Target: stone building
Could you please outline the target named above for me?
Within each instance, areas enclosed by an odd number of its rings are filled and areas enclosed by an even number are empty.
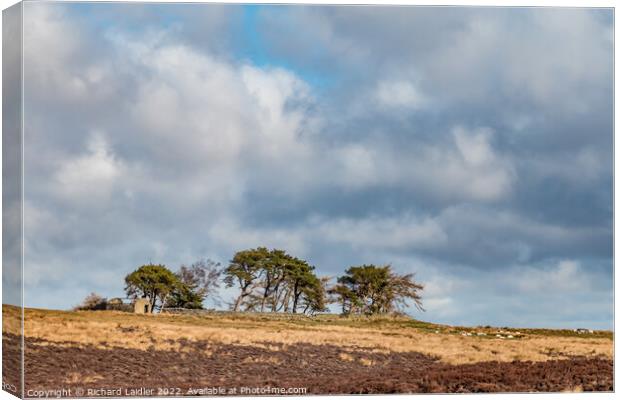
[[[121,298],[112,298],[107,301],[107,304],[106,309],[108,310],[119,311],[132,312],[133,308],[131,304],[125,304]]]
[[[145,314],[151,313],[151,307],[150,302],[148,298],[136,298],[134,302],[134,313]]]

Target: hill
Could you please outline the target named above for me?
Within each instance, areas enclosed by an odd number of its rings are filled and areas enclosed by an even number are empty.
[[[83,390],[114,389],[154,389],[153,395],[176,395],[207,394],[199,390],[247,390],[259,388],[277,388],[315,393],[352,393],[512,391],[613,390],[613,334],[607,331],[579,334],[570,330],[451,327],[400,317],[344,317],[333,315],[310,317],[298,315],[223,313],[202,313],[194,315],[141,315],[109,311],[73,312],[25,309],[26,387],[36,391],[58,388],[58,383]],[[4,305],[4,359],[18,358],[19,309]],[[172,389],[174,393],[156,393],[164,388]],[[106,393],[91,392],[95,396]]]

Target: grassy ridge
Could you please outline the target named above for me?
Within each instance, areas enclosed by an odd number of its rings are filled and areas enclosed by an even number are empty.
[[[577,356],[612,358],[613,353],[612,332],[598,332],[580,335],[568,330],[521,330],[485,327],[456,327],[425,322],[406,317],[318,315],[314,317],[290,314],[211,312],[183,315],[162,314],[156,315],[135,314],[113,311],[82,311],[76,312],[34,309],[25,309],[25,337],[45,343],[104,349],[164,350],[183,353],[188,343],[202,343],[207,346],[229,345],[262,348],[282,348],[299,345],[336,346],[344,353],[363,351],[371,353],[421,353],[452,364],[473,363],[483,361],[509,361],[523,360],[540,361]],[[3,332],[19,335],[21,310],[17,307],[3,306],[4,317]]]
[[[198,326],[202,325],[228,327],[232,325],[242,328],[259,328],[266,324],[272,327],[280,325],[290,328],[297,327],[301,329],[325,326],[356,328],[371,328],[383,330],[398,329],[412,329],[427,333],[456,334],[470,333],[475,334],[480,332],[487,333],[481,338],[488,338],[500,331],[531,336],[567,337],[585,339],[613,339],[613,331],[600,330],[581,334],[569,329],[522,328],[494,327],[489,326],[479,327],[452,326],[427,322],[404,316],[391,316],[377,315],[373,316],[353,315],[346,316],[335,314],[321,314],[314,316],[309,316],[301,314],[267,313],[255,313],[216,311],[206,311],[189,314],[174,314],[144,315],[110,311],[80,312],[40,309],[26,309],[26,318],[32,319],[51,318],[68,318],[74,321],[91,321],[95,315],[100,320],[137,323],[141,320],[150,321],[155,317],[159,321],[176,325],[184,325],[188,324]],[[20,308],[3,304],[3,313],[8,319],[19,318]]]

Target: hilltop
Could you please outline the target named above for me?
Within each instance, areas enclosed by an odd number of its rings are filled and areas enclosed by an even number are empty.
[[[25,309],[25,319],[27,386],[47,387],[58,381],[99,387],[145,381],[179,388],[183,392],[209,386],[299,386],[311,393],[404,392],[435,391],[612,390],[613,334],[608,331],[579,334],[571,330],[494,328],[488,327],[456,327],[425,322],[405,317],[344,317],[328,314],[312,317],[299,315],[227,313],[202,313],[194,315],[141,315],[110,311],[88,311],[72,312],[32,309]],[[19,308],[4,306],[3,336],[9,345],[19,334]],[[45,368],[51,362],[64,368]],[[308,379],[311,370],[318,371],[312,379]]]

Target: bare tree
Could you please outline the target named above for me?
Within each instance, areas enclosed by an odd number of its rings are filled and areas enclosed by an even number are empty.
[[[182,265],[175,274],[178,279],[179,284],[166,300],[166,307],[175,307],[182,308],[199,309],[203,308],[203,302],[207,299],[213,301],[215,305],[219,305],[220,299],[218,295],[220,280],[223,270],[218,263],[208,259],[207,260],[201,259],[188,266]]]

